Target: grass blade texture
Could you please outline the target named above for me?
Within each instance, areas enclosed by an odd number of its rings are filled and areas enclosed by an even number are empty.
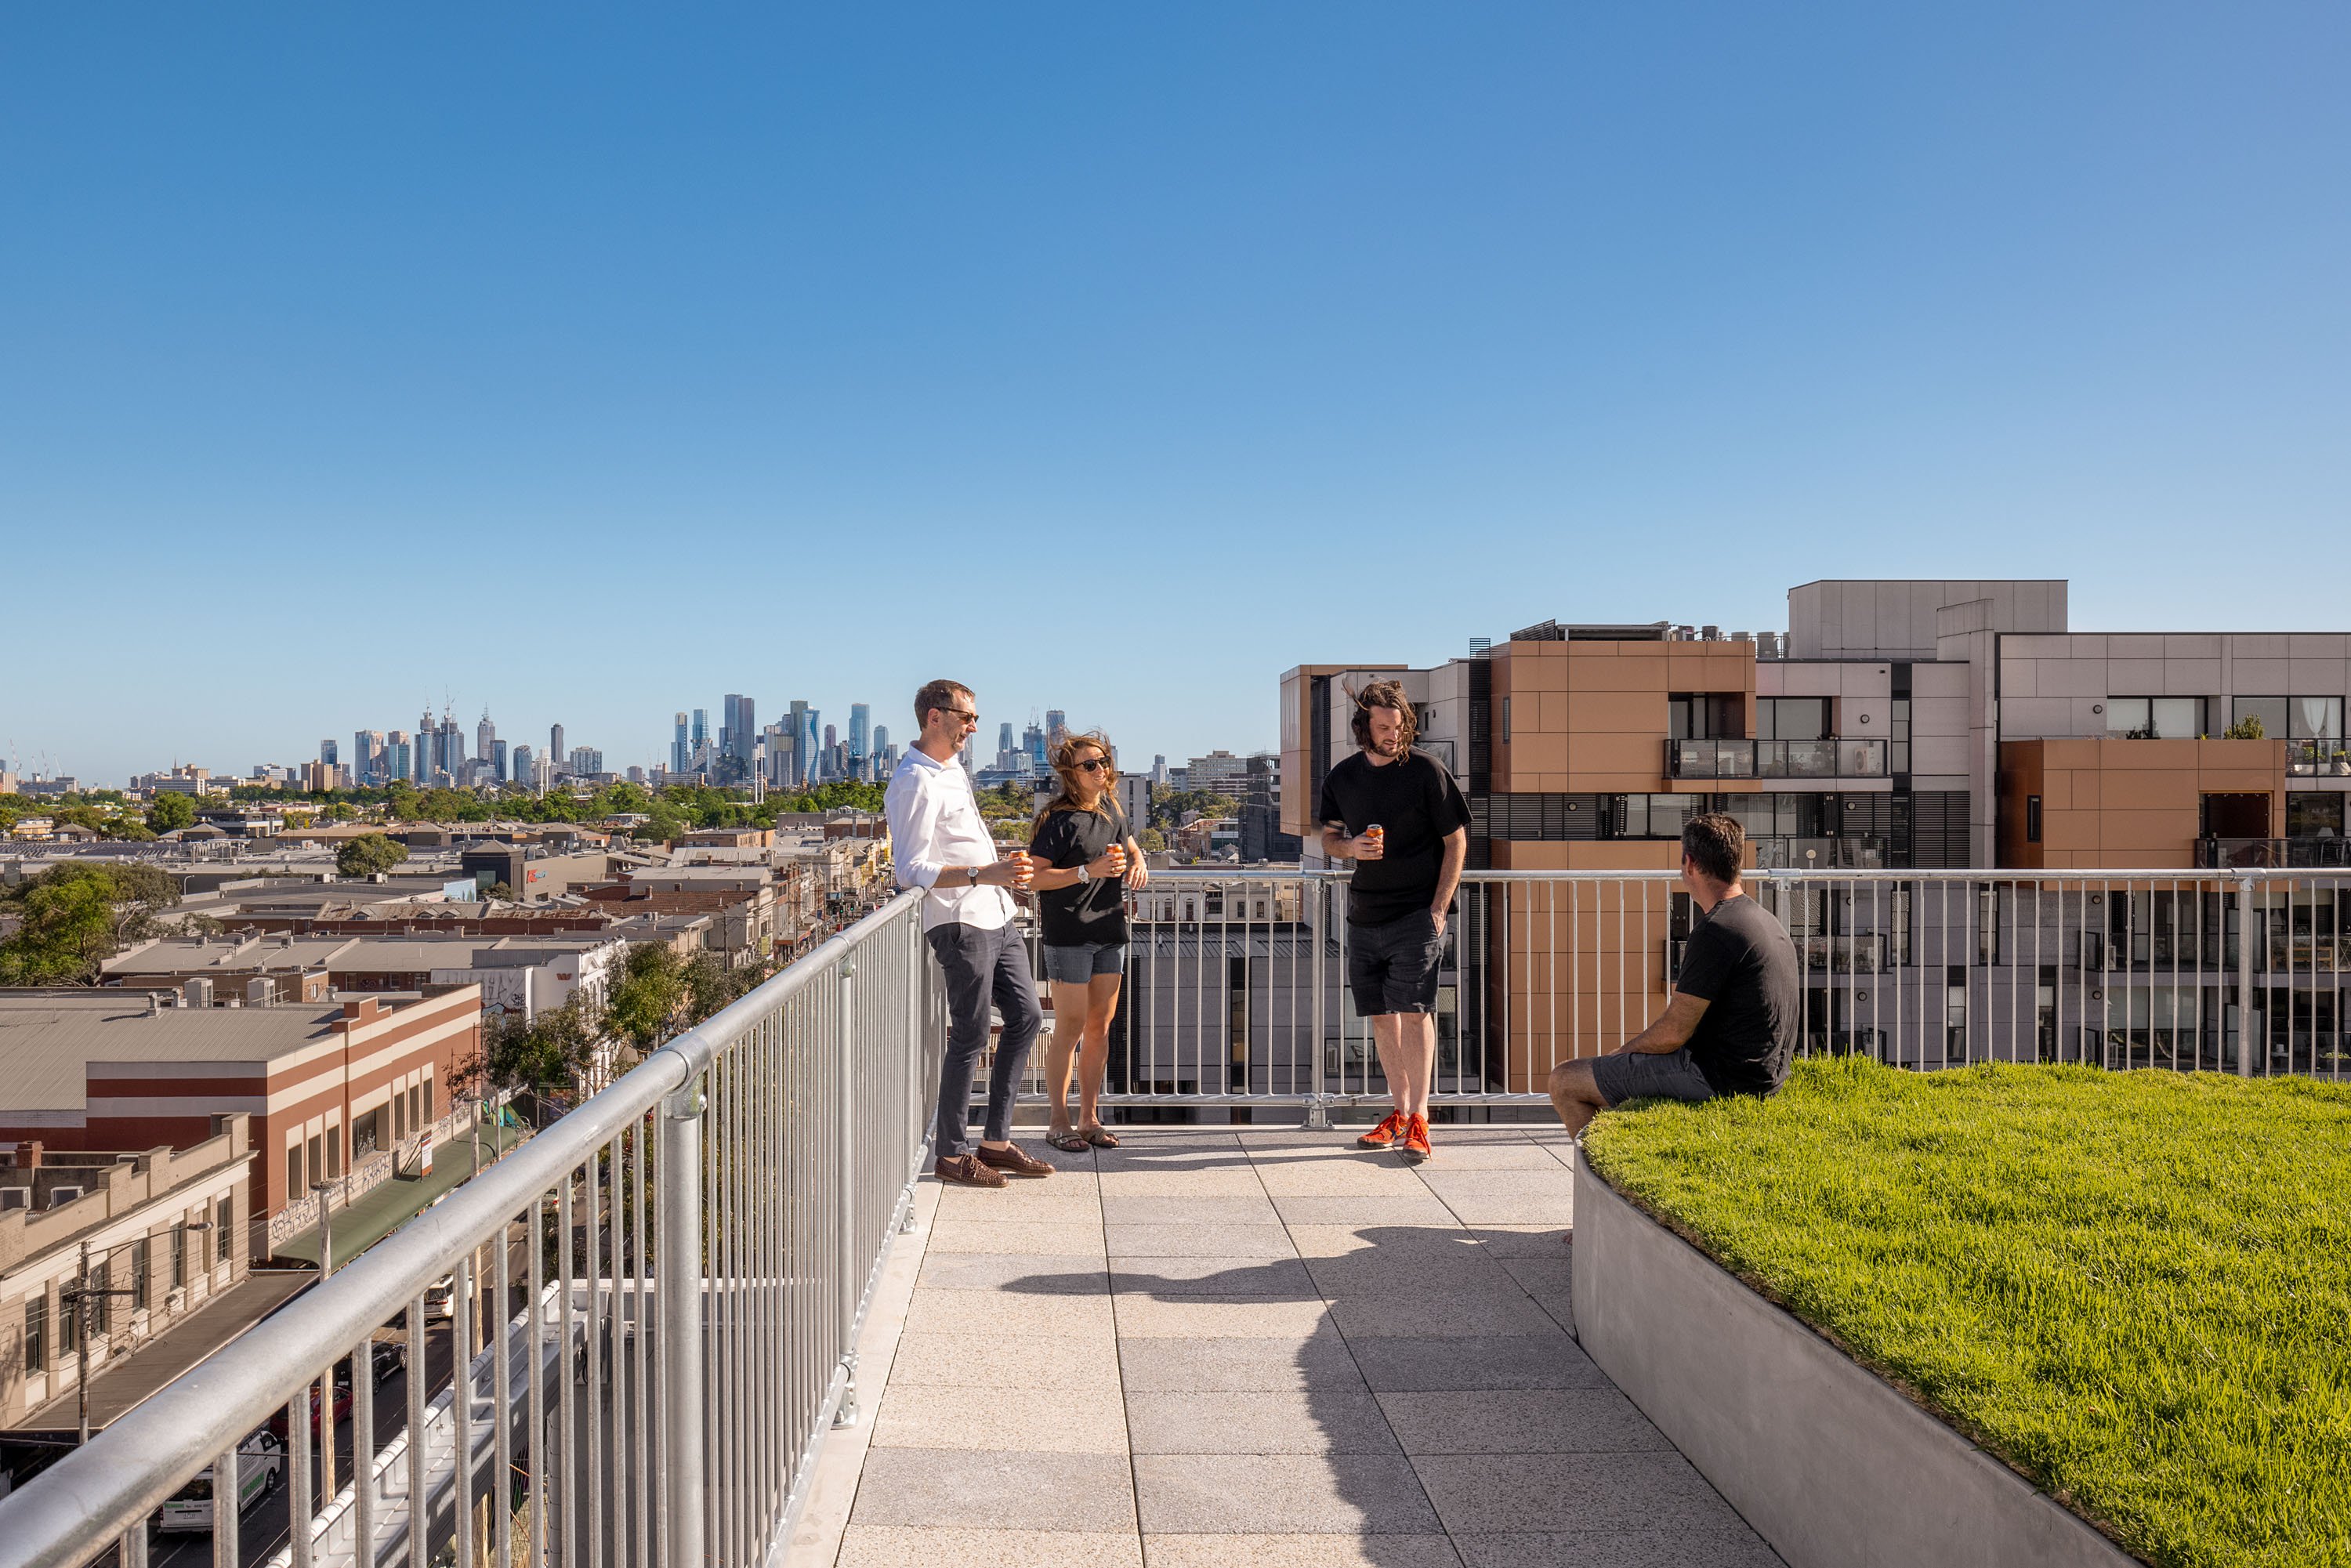
[[[1918,1074],[1850,1059],[1802,1062],[1777,1097],[1650,1106],[1602,1117],[1586,1138],[1588,1160],[1614,1186],[2150,1563],[2169,1565],[2351,1564],[2351,1086],[2168,1072],[1999,1065]]]

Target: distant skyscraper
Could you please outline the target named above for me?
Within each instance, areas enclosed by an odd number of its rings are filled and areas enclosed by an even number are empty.
[[[794,787],[804,786],[813,764],[813,744],[806,739],[809,733],[810,712],[804,700],[794,700],[789,705],[788,738],[790,752],[783,777],[786,783]]]
[[[527,744],[517,744],[512,750],[511,757],[512,769],[510,776],[514,782],[527,785],[534,782],[532,750]]]
[[[507,780],[508,745],[505,740],[494,738],[491,743],[490,771],[493,781],[503,783]]]
[[[758,735],[754,700],[747,695],[729,694],[725,697],[722,709],[724,750],[734,765],[728,771],[735,778],[747,778]]]
[[[674,737],[671,749],[670,772],[682,775],[689,771],[691,748],[688,715],[683,711],[675,713]]]
[[[820,781],[822,768],[820,711],[810,706],[806,713],[804,725],[795,742],[803,783],[812,784]]]
[[[853,704],[851,709],[848,737],[849,754],[853,758],[862,758],[869,754],[870,706],[865,704]]]
[[[835,725],[827,724],[823,732],[825,749],[830,752],[839,742]]]
[[[409,733],[395,729],[387,735],[384,751],[383,777],[387,780],[413,781],[415,776],[415,762],[413,739]]]
[[[1065,711],[1055,709],[1047,711],[1045,716],[1045,727],[1048,749],[1057,745],[1069,734]]]
[[[559,723],[550,726],[549,748],[546,756],[551,767],[559,768],[565,755],[565,733],[563,726]]]
[[[331,738],[322,738],[319,743],[319,762],[330,768],[338,764],[338,742]]]
[[[476,727],[475,759],[486,762],[492,760],[494,745],[496,738],[496,727],[486,706]]]
[[[1041,773],[1048,768],[1047,732],[1033,721],[1024,729],[1022,748],[1027,755],[1031,770]]]
[[[886,753],[889,747],[889,732],[886,726],[877,726],[872,729],[871,737],[872,754],[878,758]]]
[[[1010,722],[1007,721],[999,724],[999,741],[997,752],[1000,758],[1014,752],[1015,747],[1014,728]]]

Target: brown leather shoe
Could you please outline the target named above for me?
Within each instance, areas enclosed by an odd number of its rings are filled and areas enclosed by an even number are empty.
[[[1007,1177],[997,1170],[991,1168],[974,1155],[967,1154],[940,1157],[935,1163],[933,1176],[943,1184],[983,1187],[1001,1187],[1007,1186]]]
[[[1046,1162],[1034,1158],[1014,1145],[997,1150],[981,1144],[975,1151],[977,1159],[990,1168],[1009,1176],[1026,1178],[1041,1178],[1053,1175],[1054,1167]]]

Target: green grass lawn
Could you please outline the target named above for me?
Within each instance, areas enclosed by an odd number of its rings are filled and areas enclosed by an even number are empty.
[[[1654,1106],[1602,1117],[1586,1137],[1587,1158],[1614,1186],[2151,1563],[2168,1565],[2351,1564],[2351,1086],[2079,1068],[1989,1066],[1922,1075],[1850,1060],[1802,1062],[1775,1098]]]

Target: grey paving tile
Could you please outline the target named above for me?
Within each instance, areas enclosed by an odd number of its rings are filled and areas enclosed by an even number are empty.
[[[1161,1297],[1190,1294],[1260,1295],[1298,1299],[1315,1298],[1321,1293],[1304,1262],[1297,1259],[1249,1259],[1168,1257],[1144,1259],[1121,1258],[1113,1262],[1108,1277],[1117,1292]]]
[[[1575,1343],[1562,1332],[1532,1336],[1478,1339],[1368,1338],[1350,1344],[1358,1365],[1368,1385],[1378,1392],[1416,1392],[1607,1387],[1607,1381]]]
[[[1557,1322],[1520,1290],[1512,1285],[1508,1293],[1477,1289],[1447,1291],[1425,1289],[1413,1294],[1346,1296],[1332,1301],[1330,1310],[1342,1333],[1353,1343],[1374,1338],[1408,1337],[1425,1340],[1538,1336],[1557,1331]]]
[[[1008,1320],[983,1333],[907,1333],[902,1335],[890,1370],[889,1385],[958,1385],[1016,1389],[1028,1387],[1097,1396],[1119,1384],[1117,1344],[1109,1336],[1045,1339],[1019,1334],[1016,1320]]]
[[[1223,1225],[1205,1223],[1165,1223],[1106,1227],[1108,1254],[1121,1260],[1155,1257],[1291,1258],[1297,1255],[1287,1229],[1279,1224],[1249,1225]]]
[[[1328,1388],[1304,1392],[1132,1392],[1127,1397],[1129,1440],[1134,1452],[1164,1454],[1236,1454],[1397,1453],[1401,1450],[1378,1403],[1368,1392],[1348,1388]]]
[[[1090,1531],[1134,1531],[1135,1522],[1129,1462],[1123,1455],[989,1451],[930,1448],[875,1448],[867,1451],[851,1524]]]
[[[1459,1568],[1459,1560],[1449,1540],[1442,1535],[1379,1534],[1375,1535],[1153,1534],[1143,1537],[1150,1568],[1230,1568],[1238,1563],[1253,1568]]]
[[[1303,1262],[1321,1289],[1332,1297],[1369,1295],[1395,1296],[1458,1295],[1469,1293],[1523,1294],[1523,1290],[1499,1262],[1473,1245],[1437,1252],[1420,1249],[1372,1249],[1336,1257],[1309,1258]]]
[[[1541,1223],[1471,1225],[1470,1231],[1479,1245],[1499,1258],[1555,1259],[1572,1255],[1570,1222],[1563,1220]]]
[[[1549,1170],[1441,1172],[1425,1168],[1421,1178],[1466,1225],[1477,1226],[1488,1224],[1516,1225],[1573,1222],[1573,1176],[1562,1167]]]
[[[1117,1400],[1089,1391],[1040,1394],[1022,1388],[894,1385],[884,1390],[871,1437],[875,1446],[929,1448],[1001,1449],[1007,1440],[1017,1440],[1026,1451],[1066,1453],[1125,1453],[1128,1424]]]
[[[1113,1232],[1124,1226],[1163,1224],[1273,1225],[1281,1219],[1271,1201],[1260,1194],[1244,1196],[1194,1196],[1166,1195],[1136,1197],[1109,1196],[1101,1204],[1101,1221]]]
[[[1101,1176],[1102,1197],[1261,1197],[1265,1192],[1249,1161],[1236,1155],[1218,1164],[1196,1166],[1155,1166],[1145,1167],[1104,1169]]]
[[[1417,1169],[1420,1176],[1450,1175],[1458,1172],[1528,1171],[1554,1174],[1561,1169],[1559,1162],[1544,1149],[1520,1138],[1489,1140],[1474,1138],[1442,1128],[1431,1129],[1432,1161]]]
[[[1278,1197],[1316,1196],[1403,1197],[1424,1195],[1426,1190],[1409,1168],[1390,1155],[1350,1150],[1342,1155],[1292,1153],[1288,1151],[1255,1157],[1255,1167],[1265,1191]]]
[[[1565,1298],[1572,1292],[1573,1248],[1562,1246],[1538,1256],[1507,1255],[1500,1259],[1501,1265],[1518,1283],[1531,1294],[1539,1298],[1554,1295]]]
[[[918,1288],[967,1290],[999,1289],[1020,1294],[1101,1294],[1110,1290],[1111,1276],[1101,1254],[945,1253],[926,1251],[917,1279]]]
[[[1579,1531],[1552,1534],[1478,1532],[1457,1536],[1454,1541],[1468,1568],[1784,1568],[1781,1558],[1761,1539],[1743,1527],[1740,1531],[1719,1533],[1682,1531]]]
[[[1410,1463],[1394,1456],[1346,1454],[1315,1455],[1137,1455],[1134,1461],[1136,1501],[1144,1531],[1152,1533],[1432,1533],[1439,1528],[1437,1515],[1420,1488]]]
[[[1121,1342],[1118,1348],[1119,1370],[1129,1399],[1144,1392],[1277,1391],[1329,1388],[1364,1388],[1364,1381],[1345,1341],[1333,1331],[1290,1339],[1144,1339]]]
[[[1122,1342],[1151,1338],[1209,1339],[1216,1338],[1303,1338],[1325,1328],[1331,1310],[1321,1298],[1288,1299],[1260,1295],[1213,1296],[1187,1294],[1165,1298],[1123,1295],[1113,1298],[1116,1303],[1116,1332]]]
[[[1434,1226],[1459,1229],[1459,1223],[1442,1202],[1425,1190],[1417,1193],[1287,1196],[1273,1198],[1272,1207],[1284,1222],[1301,1224],[1363,1226]]]
[[[911,1294],[904,1324],[906,1333],[973,1333],[1008,1332],[1037,1338],[1109,1337],[1113,1332],[1112,1299],[1108,1294],[1022,1293],[1000,1290],[919,1288]]]
[[[1612,1387],[1464,1392],[1384,1393],[1376,1396],[1389,1424],[1407,1452],[1416,1455],[1510,1453],[1545,1454],[1669,1450],[1672,1446],[1627,1397]]]
[[[1415,1458],[1414,1465],[1449,1532],[1479,1531],[1515,1533],[1694,1531],[1703,1533],[1736,1533],[1744,1523],[1680,1454],[1669,1450],[1656,1453],[1435,1456]]]
[[[1099,1228],[1058,1222],[938,1219],[932,1224],[926,1241],[925,1253],[992,1253],[1032,1256],[1102,1255],[1102,1239]]]
[[[986,1563],[991,1568],[1142,1568],[1141,1537],[1127,1531],[941,1529],[853,1525],[846,1531],[833,1568],[908,1568],[908,1564]]]
[[[1290,1225],[1288,1232],[1297,1255],[1309,1259],[1341,1256],[1374,1250],[1459,1255],[1470,1251],[1477,1244],[1472,1235],[1463,1229],[1436,1226],[1349,1225],[1301,1223]]]

